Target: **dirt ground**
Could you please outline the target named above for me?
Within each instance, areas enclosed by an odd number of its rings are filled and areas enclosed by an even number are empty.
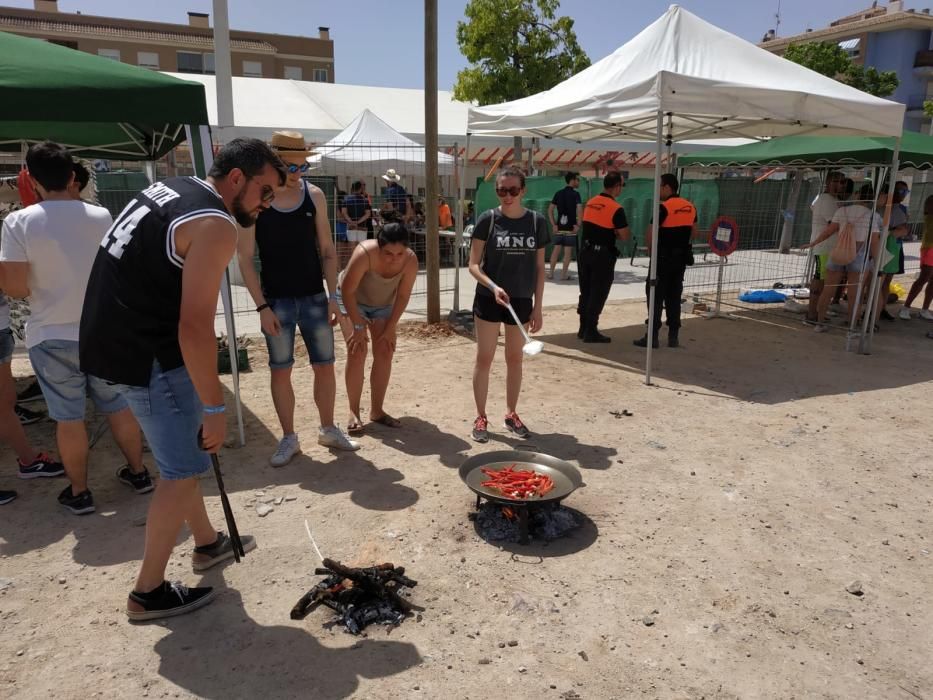
[[[643,354],[629,342],[642,333],[643,304],[608,306],[602,324],[614,342],[601,346],[579,344],[572,310],[545,311],[545,353],[527,361],[520,413],[534,432],[527,445],[578,464],[586,484],[565,501],[586,518],[573,536],[550,543],[498,547],[481,541],[467,517],[474,501],[456,471],[466,456],[520,444],[503,432],[504,366],[500,355],[491,380],[492,438],[487,446],[470,441],[472,341],[456,334],[405,332],[400,339],[387,408],[404,422],[401,429],[370,427],[356,454],[332,454],[317,446],[310,374],[301,361],[295,377],[304,454],[280,470],[267,466],[278,435],[261,348],[250,348],[255,371],[242,376],[248,446],[220,455],[241,532],[255,534],[260,546],[243,560],[198,577],[190,572],[191,540],[184,534],[167,576],[221,587],[217,601],[194,614],[144,626],[129,625],[122,611],[141,556],[147,497],[133,495],[112,476],[119,461],[108,435],[92,450],[91,484],[99,510],[94,516],[73,517],[54,503],[62,480],[19,482],[20,500],[0,509],[0,696],[8,698],[561,698],[933,698],[930,419],[933,342],[923,336],[933,325],[919,320],[885,324],[870,357],[845,353],[841,333],[815,334],[796,319],[747,315],[737,321],[689,319],[682,332],[683,348],[656,351],[656,386],[643,385]],[[328,625],[327,610],[292,622],[289,609],[314,582],[314,557],[303,528],[308,519],[325,554],[350,563],[393,561],[420,582],[412,597],[425,611],[392,630],[374,626],[360,639]],[[224,522],[213,479],[202,482],[217,526]],[[3,449],[0,487],[13,487],[13,454]],[[28,428],[39,445],[52,446],[53,423]],[[288,498],[262,519],[254,507],[269,496]],[[347,421],[343,388],[338,389],[338,421]],[[26,360],[15,360],[14,374],[27,374]],[[845,589],[861,581],[861,597]]]

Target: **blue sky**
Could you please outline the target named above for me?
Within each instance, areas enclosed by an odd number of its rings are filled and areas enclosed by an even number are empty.
[[[423,0],[360,0],[356,2],[309,0],[229,0],[230,25],[236,29],[317,36],[317,26],[329,26],[335,43],[337,82],[377,86],[418,87],[423,86]],[[561,13],[575,18],[578,41],[594,62],[616,49],[667,10],[668,0],[562,0]],[[679,4],[718,26],[755,43],[773,26],[779,0],[682,0]],[[212,0],[160,0],[156,2],[128,2],[124,0],[58,0],[61,11],[181,23],[187,23],[187,11],[212,13]],[[871,0],[781,0],[781,35],[797,34],[809,27],[820,28],[839,17],[869,6]],[[439,89],[451,89],[458,70],[466,66],[456,43],[456,23],[462,16],[465,0],[438,0]],[[0,0],[0,5],[32,8],[33,0]],[[911,9],[929,6],[915,0],[904,4]]]

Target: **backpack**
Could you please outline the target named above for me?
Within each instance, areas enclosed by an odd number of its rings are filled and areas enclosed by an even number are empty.
[[[851,263],[855,260],[857,253],[857,246],[854,233],[855,223],[851,222],[847,220],[837,235],[835,244],[829,255],[829,261],[836,265],[845,266]]]

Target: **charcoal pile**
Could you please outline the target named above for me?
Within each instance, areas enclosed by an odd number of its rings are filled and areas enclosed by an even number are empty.
[[[481,537],[488,542],[510,542],[517,543],[522,540],[522,535],[519,514],[516,509],[493,502],[484,502],[472,516]],[[550,541],[560,538],[581,525],[581,517],[573,510],[554,503],[541,503],[528,510],[528,535],[534,539],[545,541]]]
[[[325,576],[296,603],[291,612],[291,619],[302,619],[322,604],[336,613],[340,624],[350,633],[358,634],[370,624],[398,625],[411,611],[414,605],[403,596],[404,588],[413,588],[418,582],[405,576],[405,568],[386,563],[363,568],[349,567],[328,558],[324,558],[323,567],[315,569],[315,574]]]

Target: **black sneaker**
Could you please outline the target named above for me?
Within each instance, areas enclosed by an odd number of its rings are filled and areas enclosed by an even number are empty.
[[[504,426],[511,432],[517,436],[524,439],[530,436],[530,432],[515,411],[505,415],[504,422]]]
[[[192,567],[194,572],[200,572],[210,568],[219,563],[228,559],[234,558],[233,545],[232,541],[224,532],[218,532],[216,541],[210,545],[196,546],[192,557]],[[240,539],[244,554],[256,548],[256,542],[254,537],[247,535],[241,535]]]
[[[634,346],[641,347],[647,347],[648,339],[647,334],[641,338],[632,341]],[[652,348],[659,348],[659,341],[657,337],[652,338]]]
[[[676,332],[669,332],[668,337],[668,347],[673,348],[679,348],[679,334]]]
[[[29,425],[40,421],[46,417],[44,413],[33,411],[19,405],[15,405],[14,410],[22,426]]]
[[[894,321],[897,319],[893,315],[888,312],[887,309],[882,309],[880,313],[880,319],[887,321]]]
[[[154,489],[148,470],[144,468],[143,472],[139,473],[134,473],[128,464],[122,466],[117,470],[116,475],[121,482],[130,486],[134,489],[137,494],[142,494],[150,492]]]
[[[611,343],[611,337],[602,334],[595,328],[584,333],[581,340],[585,343]]]
[[[17,498],[17,492],[12,490],[0,490],[0,505],[4,505],[11,502]]]
[[[24,390],[17,395],[17,403],[21,404],[44,400],[38,381],[34,380],[31,384],[27,386]]]
[[[19,478],[26,479],[58,477],[65,473],[63,465],[59,462],[52,459],[45,453],[39,453],[36,458],[32,463],[25,465],[17,460],[19,468]]]
[[[159,587],[147,593],[141,593],[134,591],[129,594],[129,599],[141,606],[144,610],[138,611],[127,610],[127,616],[132,621],[142,621],[160,619],[184,614],[190,612],[210,603],[215,597],[214,589],[210,587],[188,587],[178,582],[171,583],[164,581]]]
[[[73,495],[70,484],[59,494],[58,499],[59,503],[74,514],[81,515],[93,513],[95,508],[90,490],[86,490],[77,495]]]
[[[476,441],[482,443],[488,442],[488,420],[485,414],[477,417],[474,421],[472,432],[472,438]]]

